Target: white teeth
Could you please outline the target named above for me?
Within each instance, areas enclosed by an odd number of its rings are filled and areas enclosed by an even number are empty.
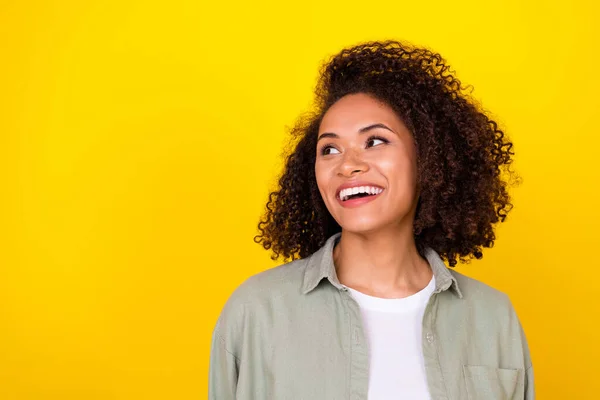
[[[382,192],[384,190],[379,188],[370,186],[361,186],[359,187],[347,188],[340,191],[339,197],[342,201],[346,201],[349,196],[358,194],[359,193],[367,193],[371,195],[376,195]]]

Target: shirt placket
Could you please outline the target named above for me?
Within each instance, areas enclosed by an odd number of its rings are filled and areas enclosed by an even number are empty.
[[[350,383],[350,400],[368,400],[369,363],[368,344],[365,336],[361,313],[359,305],[351,295],[347,287],[341,286],[342,295],[345,299],[345,305],[348,307],[350,336]]]
[[[426,374],[430,395],[432,400],[448,400],[447,392],[443,377],[440,361],[438,347],[438,342],[436,337],[435,324],[437,313],[438,299],[439,291],[432,294],[424,311],[422,327],[422,347]]]

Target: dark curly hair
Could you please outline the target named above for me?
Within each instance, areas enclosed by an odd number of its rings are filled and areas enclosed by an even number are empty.
[[[259,234],[253,239],[267,249],[272,249],[274,261],[281,256],[286,260],[307,257],[320,248],[331,235],[342,230],[327,210],[318,190],[315,174],[316,145],[319,126],[326,111],[339,99],[349,94],[364,93],[388,104],[399,116],[413,135],[417,150],[418,178],[421,190],[414,221],[414,236],[418,251],[423,255],[425,247],[432,247],[451,266],[455,266],[458,258],[463,262],[482,258],[482,247],[492,247],[495,239],[494,226],[498,221],[503,222],[512,207],[507,189],[510,182],[516,182],[520,179],[510,168],[513,144],[469,94],[442,57],[430,50],[395,41],[364,43],[341,51],[323,66],[315,92],[315,110],[302,116],[292,129],[292,151],[287,155],[285,169],[279,180],[279,189],[270,193],[265,213],[258,225]]]

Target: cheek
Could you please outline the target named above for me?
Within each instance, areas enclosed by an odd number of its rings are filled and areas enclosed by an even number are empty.
[[[399,184],[404,190],[409,189],[416,184],[417,171],[416,164],[413,158],[406,154],[401,154],[394,157],[390,157],[379,161],[379,167],[382,172],[388,179],[390,184]]]

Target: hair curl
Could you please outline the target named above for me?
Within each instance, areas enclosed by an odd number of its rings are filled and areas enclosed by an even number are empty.
[[[259,234],[253,239],[267,249],[271,249],[274,261],[281,256],[286,260],[306,257],[318,250],[329,237],[342,229],[328,211],[320,195],[315,177],[316,143],[320,123],[326,111],[339,99],[349,94],[366,93],[389,105],[400,117],[413,135],[417,150],[418,177],[421,190],[414,221],[414,236],[418,251],[422,254],[426,246],[433,248],[453,267],[458,261],[468,262],[473,258],[483,258],[482,247],[492,247],[495,239],[494,226],[499,221],[503,222],[512,207],[507,189],[509,181],[502,176],[502,172],[518,178],[510,168],[513,144],[471,97],[440,54],[396,41],[364,43],[341,51],[323,66],[315,92],[315,111],[301,117],[292,129],[292,150],[286,159],[286,164],[277,190],[270,193],[265,213],[258,225]]]

